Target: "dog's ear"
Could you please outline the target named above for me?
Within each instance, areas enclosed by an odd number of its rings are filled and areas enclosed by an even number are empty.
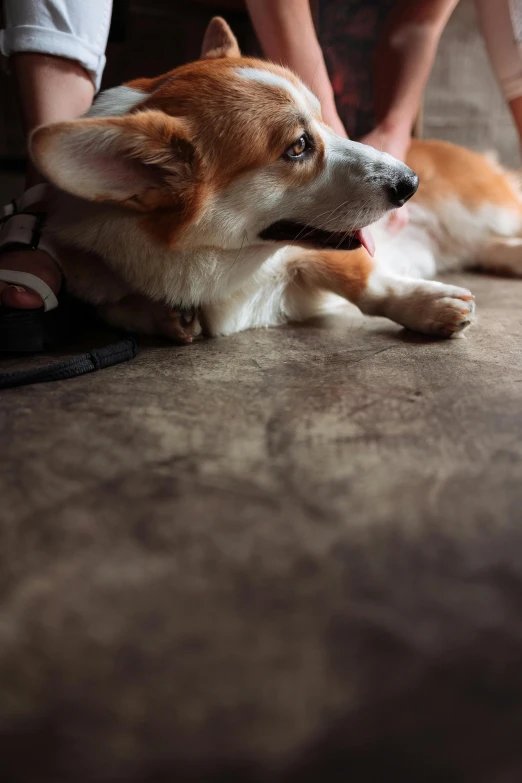
[[[204,59],[214,59],[232,57],[240,57],[241,55],[237,40],[229,26],[223,18],[219,17],[214,17],[210,22],[207,28],[204,38],[201,57]]]
[[[142,211],[175,204],[195,181],[196,153],[189,139],[188,130],[183,121],[158,111],[148,111],[117,118],[83,119],[43,126],[34,131],[30,140],[30,151],[33,161],[46,179],[59,188],[81,198],[93,201],[108,201]]]

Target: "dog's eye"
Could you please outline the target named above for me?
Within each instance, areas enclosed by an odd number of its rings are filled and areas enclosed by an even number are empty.
[[[284,156],[288,159],[295,160],[302,159],[311,148],[311,143],[307,136],[303,134],[285,151]]]

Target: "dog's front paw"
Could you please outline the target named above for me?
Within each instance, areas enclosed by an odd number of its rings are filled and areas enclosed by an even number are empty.
[[[157,314],[156,324],[158,333],[177,343],[189,344],[197,337],[201,334],[201,328],[197,311],[195,308],[188,310],[180,310],[165,307]]]
[[[475,306],[474,297],[469,290],[454,286],[430,281],[423,281],[411,285],[410,290],[404,292],[394,307],[394,320],[411,330],[422,333],[447,338],[461,335],[464,331],[475,322]]]

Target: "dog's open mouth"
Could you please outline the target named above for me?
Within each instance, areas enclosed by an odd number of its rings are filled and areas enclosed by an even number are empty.
[[[371,233],[368,228],[359,229],[353,232],[333,232],[307,225],[300,224],[290,220],[282,220],[274,223],[260,233],[260,238],[269,241],[295,243],[324,249],[351,250],[364,246],[372,257],[375,251],[375,246]]]

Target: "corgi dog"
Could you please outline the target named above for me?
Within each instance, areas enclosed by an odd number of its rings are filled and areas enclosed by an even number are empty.
[[[267,61],[242,57],[233,34],[223,19],[213,18],[206,32],[201,59],[154,79],[139,79],[100,94],[86,118],[40,127],[30,137],[31,158],[53,187],[45,229],[54,243],[71,293],[95,306],[106,321],[124,329],[190,342],[196,335],[228,335],[248,328],[273,326],[323,313],[342,297],[370,315],[383,316],[413,331],[444,337],[458,336],[474,322],[474,296],[466,289],[429,280],[436,271],[472,262],[488,271],[522,275],[522,201],[515,178],[490,159],[449,143],[414,140],[406,164],[365,145],[338,137],[322,120],[319,100],[291,71]],[[413,194],[409,224],[393,239],[386,232],[386,213],[404,204]]]

